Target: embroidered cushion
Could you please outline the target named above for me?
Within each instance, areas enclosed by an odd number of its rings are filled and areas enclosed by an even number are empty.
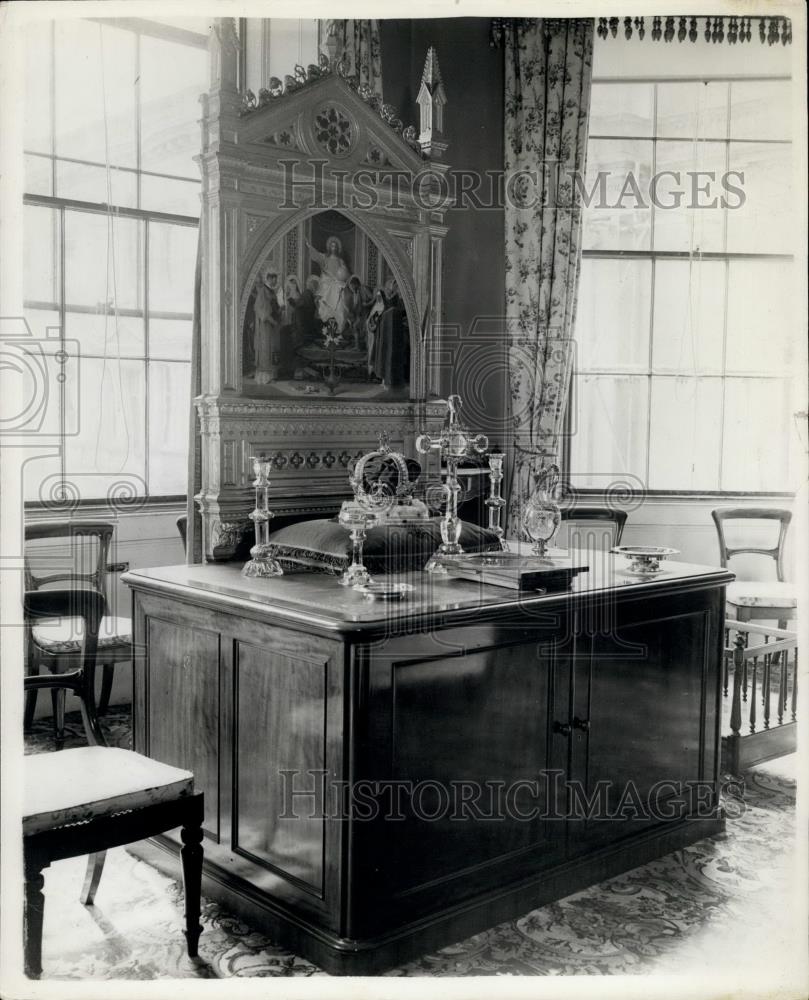
[[[65,618],[52,620],[42,619],[32,630],[33,641],[44,651],[51,654],[80,653],[83,635],[83,620],[79,618]],[[132,644],[132,627],[130,618],[104,616],[100,625],[98,645],[100,649],[128,645]]]
[[[352,547],[348,531],[335,520],[312,520],[289,525],[270,535],[271,554],[279,561],[285,572],[319,572],[339,575],[350,564]],[[385,524],[368,530],[364,546],[364,562],[370,573],[390,573],[421,570],[441,543],[440,518],[429,518],[417,522]],[[494,532],[463,521],[459,544],[468,552],[499,551],[500,546]]]
[[[763,607],[793,609],[797,607],[796,589],[794,584],[771,581],[767,582],[749,581],[738,581],[728,586],[726,594],[727,603],[739,607]]]

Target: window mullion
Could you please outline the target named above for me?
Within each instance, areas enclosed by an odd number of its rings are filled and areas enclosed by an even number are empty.
[[[66,317],[65,296],[66,282],[65,278],[66,260],[66,209],[62,208],[55,214],[59,221],[59,250],[57,271],[59,284],[59,296],[58,300],[60,333],[60,347],[64,352],[66,339]],[[60,459],[60,481],[64,490],[66,471],[65,445],[66,435],[66,381],[59,381],[59,426],[61,434]],[[74,369],[77,377],[80,357],[77,357]]]
[[[141,70],[141,34],[136,32],[134,36],[135,54],[135,66],[134,99],[133,103],[135,120],[135,157],[137,177],[136,182],[136,207],[140,210],[142,205],[141,186],[142,155],[141,142],[141,133],[142,117],[140,80]]]
[[[651,436],[653,394],[654,387],[653,380],[653,352],[655,292],[656,264],[654,256],[655,244],[655,214],[656,208],[653,201],[650,206],[650,251],[652,255],[651,260],[651,291],[649,303],[650,311],[648,321],[648,354],[646,433],[645,478],[646,489],[650,488],[651,458],[652,441]],[[653,179],[656,175],[658,132],[658,86],[656,82],[653,87],[653,109],[652,164],[651,169]]]
[[[145,405],[144,470],[147,497],[151,496],[150,474],[150,377],[150,329],[149,314],[150,310],[149,267],[150,223],[147,219],[143,225],[144,238],[143,245],[143,293],[144,323],[144,401]]]

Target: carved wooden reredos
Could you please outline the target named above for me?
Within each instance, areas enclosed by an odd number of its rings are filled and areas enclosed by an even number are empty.
[[[296,67],[284,84],[275,79],[256,97],[237,88],[238,43],[232,19],[218,19],[211,37],[212,90],[202,98],[201,327],[201,394],[196,401],[201,427],[201,489],[196,497],[201,513],[205,559],[227,558],[233,553],[253,505],[251,456],[262,453],[273,458],[273,509],[277,514],[331,512],[348,493],[348,465],[356,456],[375,447],[384,431],[393,447],[412,454],[415,435],[440,420],[444,409],[434,401],[436,338],[441,319],[442,243],[446,230],[440,197],[447,165],[438,161],[446,147],[441,135],[446,101],[435,52],[430,49],[419,95],[422,128],[405,127],[394,110],[341,74],[342,60],[331,38],[318,66]],[[299,293],[317,270],[311,262],[324,247],[311,246],[336,224],[344,222],[351,241],[351,257],[340,249],[345,269],[362,290],[357,299],[367,304],[380,288],[380,302],[396,303],[401,342],[409,339],[409,355],[399,347],[401,377],[371,381],[373,336],[341,339],[341,352],[329,354],[328,340],[296,341],[295,353],[285,362],[291,340],[259,339],[256,329],[265,329],[256,297],[294,278]],[[321,271],[313,286],[318,297],[315,324],[326,324],[325,287],[343,288]],[[259,360],[267,341],[279,348]],[[273,290],[273,310],[284,294]]]

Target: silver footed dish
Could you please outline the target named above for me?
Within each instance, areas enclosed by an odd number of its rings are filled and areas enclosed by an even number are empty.
[[[670,556],[679,554],[679,550],[669,547],[647,546],[639,545],[633,546],[615,546],[610,551],[615,554],[623,556],[630,560],[630,566],[624,571],[632,575],[643,576],[651,576],[663,571],[659,563]]]

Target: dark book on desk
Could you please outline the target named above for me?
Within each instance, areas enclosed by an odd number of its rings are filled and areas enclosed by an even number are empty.
[[[568,588],[576,575],[589,569],[587,565],[574,565],[571,560],[556,558],[552,559],[504,552],[465,556],[445,563],[448,576],[516,590],[560,590]]]

